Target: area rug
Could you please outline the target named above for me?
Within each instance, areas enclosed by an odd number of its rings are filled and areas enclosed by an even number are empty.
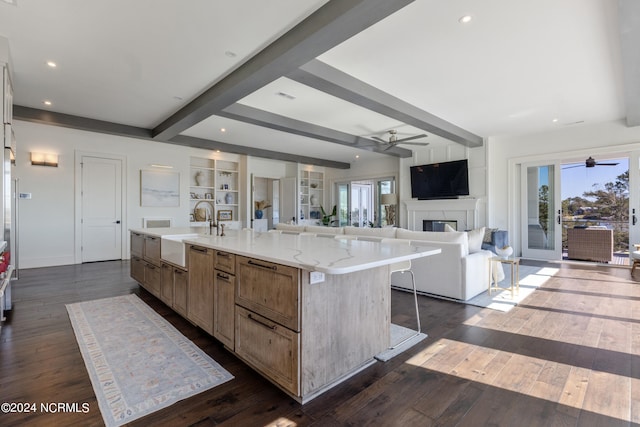
[[[375,356],[375,359],[379,361],[385,362],[398,355],[417,344],[428,337],[426,334],[422,333],[410,339],[393,349],[390,349],[416,333],[418,331],[394,324],[391,324],[390,331],[390,341],[391,343],[390,348]]]
[[[122,296],[72,304],[66,306],[105,424],[109,427],[122,425],[171,405],[176,402],[231,380],[233,376],[185,337],[169,323],[143,302],[135,295]]]
[[[466,302],[468,304],[492,309],[507,312],[528,296],[537,288],[543,284],[560,270],[555,268],[520,265],[519,269],[520,283],[520,288],[518,293],[512,298],[510,289],[498,292],[494,291],[490,297],[487,290]],[[498,283],[502,287],[508,287],[510,282],[511,273],[510,269],[512,265],[503,265],[505,275],[505,279]]]

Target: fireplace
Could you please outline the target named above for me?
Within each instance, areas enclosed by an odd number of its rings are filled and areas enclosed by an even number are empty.
[[[445,231],[445,224],[447,224],[457,231],[457,220],[423,220],[423,231]]]
[[[416,231],[424,230],[424,221],[429,221],[437,223],[435,227],[444,227],[444,223],[452,223],[456,225],[450,225],[457,230],[466,230],[476,228],[479,223],[478,217],[479,213],[478,207],[479,199],[473,198],[462,198],[458,199],[434,200],[409,200],[404,203],[407,209],[407,228]],[[432,227],[434,231],[440,229]]]

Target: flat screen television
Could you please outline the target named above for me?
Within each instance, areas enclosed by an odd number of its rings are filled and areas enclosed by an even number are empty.
[[[412,198],[417,198],[422,200],[433,199],[446,199],[469,195],[468,162],[466,159],[463,160],[436,163],[410,167]]]

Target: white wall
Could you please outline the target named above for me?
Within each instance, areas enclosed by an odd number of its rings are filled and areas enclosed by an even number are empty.
[[[32,199],[19,201],[19,262],[21,268],[26,268],[70,264],[81,261],[75,249],[75,157],[77,151],[120,155],[126,157],[126,209],[122,224],[126,229],[142,227],[142,217],[172,217],[176,226],[188,226],[189,210],[188,196],[189,192],[190,157],[194,156],[224,159],[238,161],[239,156],[154,142],[18,121],[14,121],[17,144],[17,156],[14,177],[19,178],[19,192],[32,194]],[[179,207],[153,208],[140,206],[140,169],[149,169],[151,164],[171,165],[180,174],[181,202]],[[29,155],[31,151],[59,154],[59,167],[55,168],[30,165]],[[126,256],[128,257],[128,238]]]
[[[511,243],[519,244],[519,227],[518,229],[520,196],[519,186],[514,184],[518,181],[517,170],[518,165],[524,161],[553,160],[562,160],[570,157],[584,159],[591,155],[597,159],[599,154],[613,154],[622,153],[631,157],[630,165],[638,165],[638,152],[640,148],[640,127],[628,128],[622,120],[596,124],[587,124],[564,127],[552,132],[508,137],[493,137],[488,139],[487,148],[488,192],[487,225],[509,230]],[[638,190],[637,168],[630,167],[630,187],[636,197]]]

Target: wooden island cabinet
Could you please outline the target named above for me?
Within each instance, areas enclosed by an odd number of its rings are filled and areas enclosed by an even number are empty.
[[[199,326],[208,333],[213,335],[214,325],[214,294],[213,289],[214,271],[214,258],[215,250],[208,248],[189,244],[188,259],[189,270],[188,268],[187,319]]]
[[[213,286],[214,298],[214,329],[213,336],[223,343],[224,345],[232,351],[235,349],[235,314],[236,268],[236,255],[222,251],[216,251],[215,257]]]
[[[187,271],[165,263],[159,264],[157,296],[179,313],[223,343],[227,349],[298,401],[305,403],[375,362],[374,356],[388,348],[390,341],[390,306],[389,263],[439,253],[432,248],[384,247],[377,243],[264,233],[238,231],[226,237],[202,236],[185,239]],[[154,259],[154,243],[132,233],[132,254],[131,275],[150,291],[156,288],[148,282],[154,276],[146,270]]]

